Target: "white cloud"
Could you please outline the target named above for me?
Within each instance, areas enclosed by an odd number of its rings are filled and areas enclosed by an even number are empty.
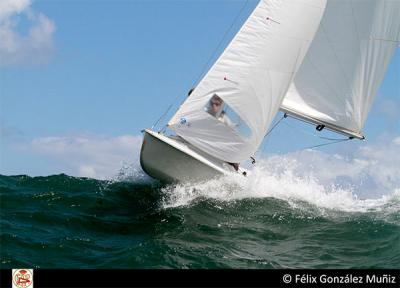
[[[95,168],[91,166],[84,165],[79,167],[79,175],[81,175],[87,177],[94,178],[96,177],[96,173]]]
[[[379,102],[379,103],[377,107],[378,112],[379,112],[392,121],[397,121],[400,117],[400,102],[390,99],[384,99]]]
[[[29,8],[31,4],[31,0],[4,0],[0,1],[0,21],[4,21],[3,20],[8,18],[12,15],[16,13],[18,14]]]
[[[400,188],[400,137],[393,137],[390,139],[383,139],[373,144],[363,143],[356,149],[349,152],[342,152],[339,154],[330,154],[315,150],[309,150],[268,157],[266,163],[276,171],[285,171],[285,169],[289,169],[298,175],[303,178],[311,177],[326,187],[333,186],[349,189],[362,198],[378,197],[382,195],[389,194]]]
[[[30,8],[31,4],[31,0],[0,0],[0,66],[32,65],[45,63],[49,61],[54,51],[53,37],[56,27],[53,21],[43,14],[35,12]],[[26,36],[18,32],[18,26],[22,17],[29,22],[31,25]]]
[[[54,173],[65,173],[74,176],[80,176],[101,179],[110,179],[116,176],[120,173],[132,173],[134,169],[139,170],[138,159],[142,138],[138,136],[125,135],[116,137],[110,137],[94,135],[81,135],[77,136],[67,136],[47,137],[37,138],[31,141],[28,145],[24,145],[24,149],[38,153],[55,163],[61,170]]]
[[[393,140],[393,144],[398,145],[400,145],[400,137],[398,137]]]

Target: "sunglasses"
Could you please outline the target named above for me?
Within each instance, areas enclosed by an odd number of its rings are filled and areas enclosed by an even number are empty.
[[[211,102],[211,105],[219,106],[222,104],[219,102]]]

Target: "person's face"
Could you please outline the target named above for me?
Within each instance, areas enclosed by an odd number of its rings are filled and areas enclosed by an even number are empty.
[[[215,115],[219,112],[221,108],[222,102],[218,100],[211,100],[210,104],[211,106],[211,112]]]

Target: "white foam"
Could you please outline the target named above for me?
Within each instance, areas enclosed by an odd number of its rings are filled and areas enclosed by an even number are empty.
[[[247,198],[266,198],[271,197],[283,200],[288,202],[293,206],[299,209],[299,202],[304,201],[319,208],[324,208],[350,212],[364,212],[379,211],[387,208],[387,203],[392,203],[391,209],[400,209],[400,188],[394,188],[390,193],[372,198],[360,199],[355,192],[358,187],[346,185],[344,187],[340,184],[335,182],[335,177],[331,177],[332,181],[323,183],[318,179],[318,167],[308,169],[304,169],[304,163],[300,163],[294,158],[285,156],[275,156],[258,161],[257,166],[253,169],[248,177],[244,177],[240,175],[227,176],[219,179],[197,184],[188,184],[165,187],[164,191],[168,196],[164,204],[165,208],[189,205],[195,200],[201,197],[216,199],[222,201],[232,201]]]
[[[165,208],[189,205],[195,200],[202,197],[216,199],[220,201],[233,201],[248,198],[263,198],[272,197],[286,201],[297,208],[301,208],[301,202],[303,201],[322,209],[332,209],[341,211],[358,212],[400,210],[400,137],[388,139],[374,144],[361,144],[357,147],[340,153],[326,153],[315,150],[307,150],[281,155],[266,156],[258,160],[256,166],[252,167],[250,175],[246,177],[235,175],[197,184],[184,184],[166,187],[162,190],[166,196],[164,203]],[[114,180],[119,181],[142,182],[152,182],[151,178],[145,174],[141,168],[137,157],[133,162],[125,163]]]

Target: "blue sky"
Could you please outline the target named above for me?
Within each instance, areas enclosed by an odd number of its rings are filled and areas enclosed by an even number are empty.
[[[140,130],[151,126],[173,101],[175,108],[221,52],[257,4],[256,0],[176,0],[62,1],[3,0],[0,9],[0,59],[0,127],[1,131],[0,156],[0,174],[44,175],[62,173],[103,178],[116,173],[119,168],[137,161],[141,139]],[[355,151],[366,145],[390,145],[400,134],[400,48],[398,48],[380,89],[364,131],[368,138],[366,142],[357,141],[325,147],[319,150],[330,153]],[[305,147],[325,142],[305,133],[314,133],[314,128],[289,119],[286,125],[281,124],[272,134],[262,149],[266,154],[282,154],[298,151]]]

